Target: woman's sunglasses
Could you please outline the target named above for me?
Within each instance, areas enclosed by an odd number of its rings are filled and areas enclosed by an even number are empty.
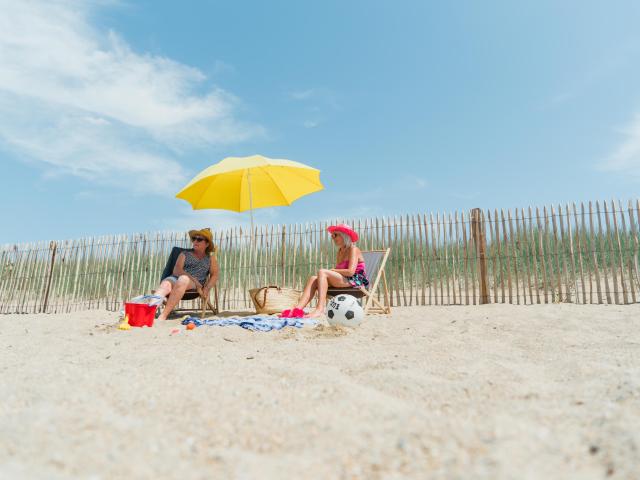
[[[337,233],[333,233],[332,232],[331,237],[335,239],[336,237],[337,239],[338,235]]]
[[[192,237],[192,242],[202,242],[207,240],[203,237]]]

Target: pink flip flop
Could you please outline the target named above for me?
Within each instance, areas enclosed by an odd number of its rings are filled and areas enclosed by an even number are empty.
[[[283,311],[280,313],[279,318],[292,318],[292,310],[288,309]],[[295,309],[294,310],[295,312]]]
[[[303,318],[305,314],[304,310],[299,308],[294,308],[291,313],[290,318]]]

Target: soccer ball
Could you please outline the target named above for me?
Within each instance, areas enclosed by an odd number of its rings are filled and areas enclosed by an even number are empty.
[[[350,327],[354,327],[360,324],[364,317],[364,312],[362,308],[359,304],[356,298],[350,295],[340,294],[329,301],[326,317],[329,324],[332,325],[340,325]]]

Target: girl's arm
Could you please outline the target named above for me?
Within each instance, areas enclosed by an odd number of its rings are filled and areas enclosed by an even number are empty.
[[[356,270],[359,254],[359,249],[355,247],[351,247],[350,251],[348,269],[331,269],[334,271],[346,277],[354,276]]]

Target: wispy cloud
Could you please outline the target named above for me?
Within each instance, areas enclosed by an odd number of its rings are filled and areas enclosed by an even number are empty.
[[[196,228],[208,227],[217,232],[224,231],[238,227],[246,231],[250,231],[250,212],[245,212],[239,213],[221,210],[194,210],[185,202],[179,210],[178,215],[167,218],[158,219],[155,228],[166,230],[178,231]],[[254,224],[257,226],[276,223],[280,217],[280,213],[277,208],[263,208],[254,211]]]
[[[325,88],[309,88],[307,89],[295,90],[288,92],[288,98],[296,102],[302,102],[305,106],[304,111],[307,118],[301,122],[305,128],[316,128],[326,121],[327,117],[333,112],[338,111],[342,108],[337,99],[336,95],[332,90]]]
[[[623,174],[640,180],[640,113],[621,131],[625,137],[623,141],[612,151],[599,166],[603,170]]]
[[[310,98],[316,94],[317,90],[312,88],[313,89],[310,89],[295,91],[290,92],[290,97],[294,100],[305,100]]]
[[[340,218],[350,216],[367,215],[371,212],[386,212],[391,201],[401,196],[408,200],[415,196],[423,196],[423,191],[429,187],[429,182],[425,179],[416,174],[405,173],[392,178],[388,178],[386,182],[382,183],[377,183],[373,186],[364,190],[358,190],[340,193],[340,200],[346,204],[353,205],[365,203],[367,207],[360,209],[352,207],[339,215]]]
[[[425,179],[418,177],[411,177],[411,180],[416,189],[422,190],[428,187],[428,183]]]
[[[101,183],[131,185],[136,189],[154,192],[163,191],[185,178],[185,171],[176,158],[190,149],[241,141],[262,133],[260,126],[243,124],[236,117],[238,100],[227,92],[209,85],[204,74],[198,70],[164,57],[135,52],[118,33],[101,31],[90,20],[107,2],[25,0],[21,1],[0,0],[0,57],[2,61],[0,72],[0,146],[13,152],[14,156],[38,162],[47,169],[83,177]]]
[[[410,191],[418,191],[426,189],[429,185],[428,181],[417,174],[408,174],[408,173],[399,176],[392,180],[386,185],[380,188],[393,194]]]
[[[212,74],[216,76],[226,74],[233,74],[237,72],[234,66],[230,64],[220,60],[215,60],[212,71]]]

